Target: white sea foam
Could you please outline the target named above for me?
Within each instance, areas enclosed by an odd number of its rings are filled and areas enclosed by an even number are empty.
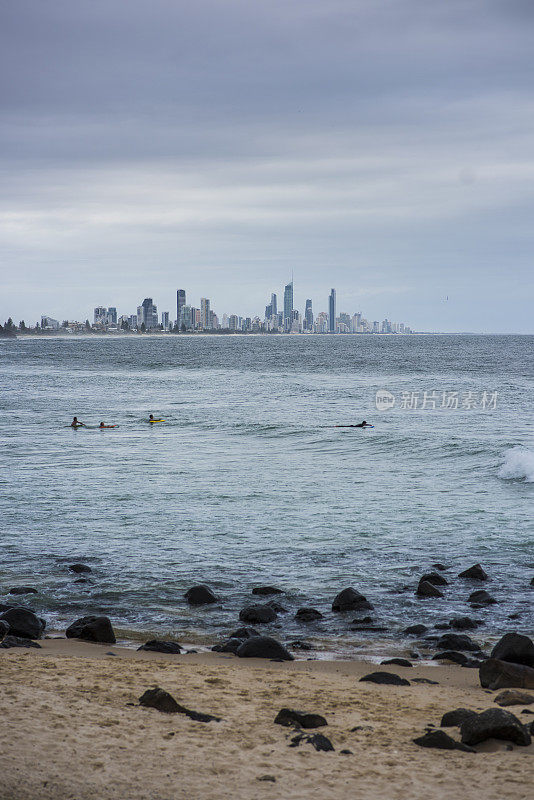
[[[498,472],[498,477],[505,479],[522,479],[526,482],[534,482],[534,450],[518,446],[508,449],[504,454],[504,460]]]

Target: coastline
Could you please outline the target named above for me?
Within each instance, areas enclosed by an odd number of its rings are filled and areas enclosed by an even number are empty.
[[[492,740],[476,747],[478,754],[420,748],[412,742],[429,725],[439,726],[441,714],[461,706],[478,712],[495,706],[494,693],[479,687],[478,671],[452,666],[382,667],[410,681],[410,685],[395,686],[360,683],[358,679],[377,666],[365,661],[311,661],[275,662],[217,653],[169,655],[65,639],[43,639],[40,649],[2,651],[4,721],[0,747],[3,778],[0,798],[8,800],[97,800],[124,798],[131,800],[175,800],[179,798],[261,797],[328,798],[335,800],[352,796],[364,800],[450,796],[451,788],[466,799],[526,798],[533,772],[534,743],[526,748]],[[308,743],[290,747],[295,731],[273,723],[282,706],[323,714],[329,725],[318,729],[331,740],[335,752],[318,752]],[[221,716],[221,722],[199,723],[181,714],[167,714],[137,705],[142,692],[157,685],[171,693],[176,700],[192,710]],[[458,729],[445,729],[458,739]],[[520,716],[521,706],[510,710]],[[417,683],[419,678],[437,683]]]

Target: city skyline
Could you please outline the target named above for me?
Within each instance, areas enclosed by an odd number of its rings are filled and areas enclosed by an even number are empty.
[[[306,298],[324,298],[335,285],[350,309],[364,305],[370,318],[409,319],[417,330],[532,333],[534,290],[532,273],[534,193],[533,101],[530,77],[533,6],[523,0],[478,0],[425,3],[420,0],[378,3],[373,0],[274,0],[270,4],[200,0],[194,4],[164,0],[96,0],[89,4],[27,0],[2,5],[0,35],[4,81],[0,127],[0,318],[37,319],[44,310],[63,320],[84,302],[90,309],[103,301],[101,290],[133,309],[143,297],[165,298],[184,284],[196,298],[210,292],[220,308],[263,308],[273,285],[284,287],[293,269],[297,278],[295,304],[304,309]]]

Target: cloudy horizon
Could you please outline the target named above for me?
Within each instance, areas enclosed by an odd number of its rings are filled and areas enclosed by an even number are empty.
[[[294,272],[296,307],[312,297],[315,313],[326,310],[329,288],[336,287],[339,311],[362,311],[368,319],[403,321],[417,330],[533,333],[532,220],[534,207],[533,100],[530,75],[534,6],[526,0],[466,0],[432,4],[417,0],[301,0],[252,3],[241,0],[200,0],[193,6],[180,0],[95,0],[87,2],[20,0],[1,9],[2,91],[0,225],[1,280],[0,323],[8,316],[34,324],[43,312],[61,320],[91,318],[94,305],[116,306],[119,313],[132,313],[147,295],[175,317],[176,288],[184,288],[194,306],[206,295],[218,314],[262,315],[272,291],[279,295]]]

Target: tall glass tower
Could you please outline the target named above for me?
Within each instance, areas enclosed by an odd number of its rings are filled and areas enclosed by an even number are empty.
[[[285,286],[284,293],[284,331],[290,331],[292,326],[293,318],[293,281]]]
[[[329,333],[335,333],[336,329],[336,290],[332,288],[329,298],[329,307],[328,330]]]
[[[186,291],[180,288],[177,292],[177,315],[176,319],[177,323],[178,331],[181,331],[182,321],[183,323],[182,314],[182,310],[186,303]]]
[[[272,292],[271,297],[272,316],[276,316],[278,312],[277,311],[277,296],[274,292],[273,294]]]
[[[312,300],[307,298],[305,309],[305,326],[306,330],[311,331],[313,328],[313,319]]]

